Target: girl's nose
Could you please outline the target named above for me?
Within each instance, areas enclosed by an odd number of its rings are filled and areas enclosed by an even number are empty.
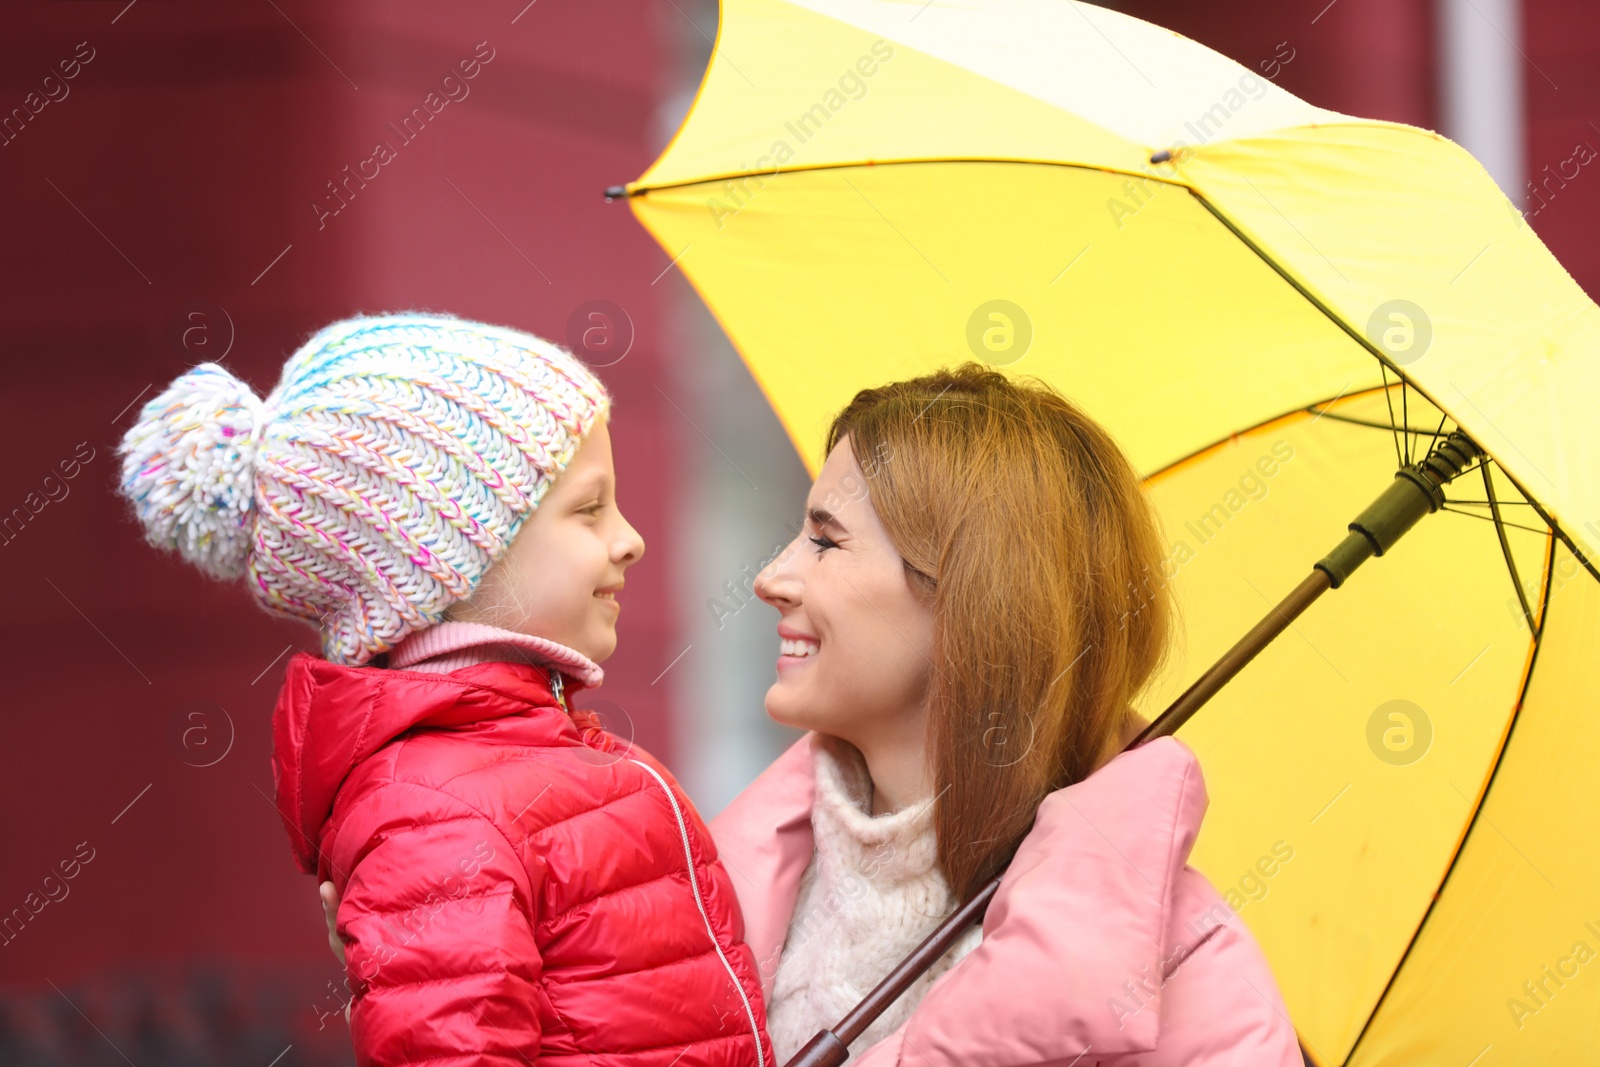
[[[641,560],[645,550],[645,543],[642,537],[626,519],[621,518],[622,528],[613,543],[613,559],[619,566],[627,567]]]

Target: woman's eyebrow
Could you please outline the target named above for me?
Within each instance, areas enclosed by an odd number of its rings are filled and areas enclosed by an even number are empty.
[[[825,527],[832,526],[842,533],[849,533],[848,529],[831,513],[825,509],[818,507],[813,507],[808,510],[807,514],[810,520],[819,527]]]

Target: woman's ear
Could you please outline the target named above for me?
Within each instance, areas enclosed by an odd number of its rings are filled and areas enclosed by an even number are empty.
[[[935,608],[937,601],[937,584],[936,579],[914,568],[908,563],[902,562],[909,587],[927,609],[931,611]]]

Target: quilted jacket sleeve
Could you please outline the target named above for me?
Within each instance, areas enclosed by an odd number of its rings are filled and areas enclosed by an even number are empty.
[[[432,1067],[526,1067],[539,1061],[540,1033],[537,1001],[541,962],[532,932],[536,885],[496,824],[443,793],[414,783],[394,782],[363,799],[341,823],[331,857],[341,894],[336,929],[344,942],[350,987],[354,992],[351,1025],[356,1062],[363,1067],[397,1067],[426,1062]]]

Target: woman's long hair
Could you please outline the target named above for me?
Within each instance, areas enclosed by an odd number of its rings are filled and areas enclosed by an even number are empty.
[[[928,709],[928,754],[936,792],[934,820],[940,869],[959,900],[966,900],[1009,863],[1047,793],[1082,779],[1117,748],[1134,715],[1130,702],[1164,660],[1173,619],[1158,525],[1136,471],[1107,432],[1047,383],[1013,379],[973,361],[965,365],[858,393],[828,429],[827,449],[847,436],[877,513],[905,562],[910,582],[930,597],[936,619]]]

